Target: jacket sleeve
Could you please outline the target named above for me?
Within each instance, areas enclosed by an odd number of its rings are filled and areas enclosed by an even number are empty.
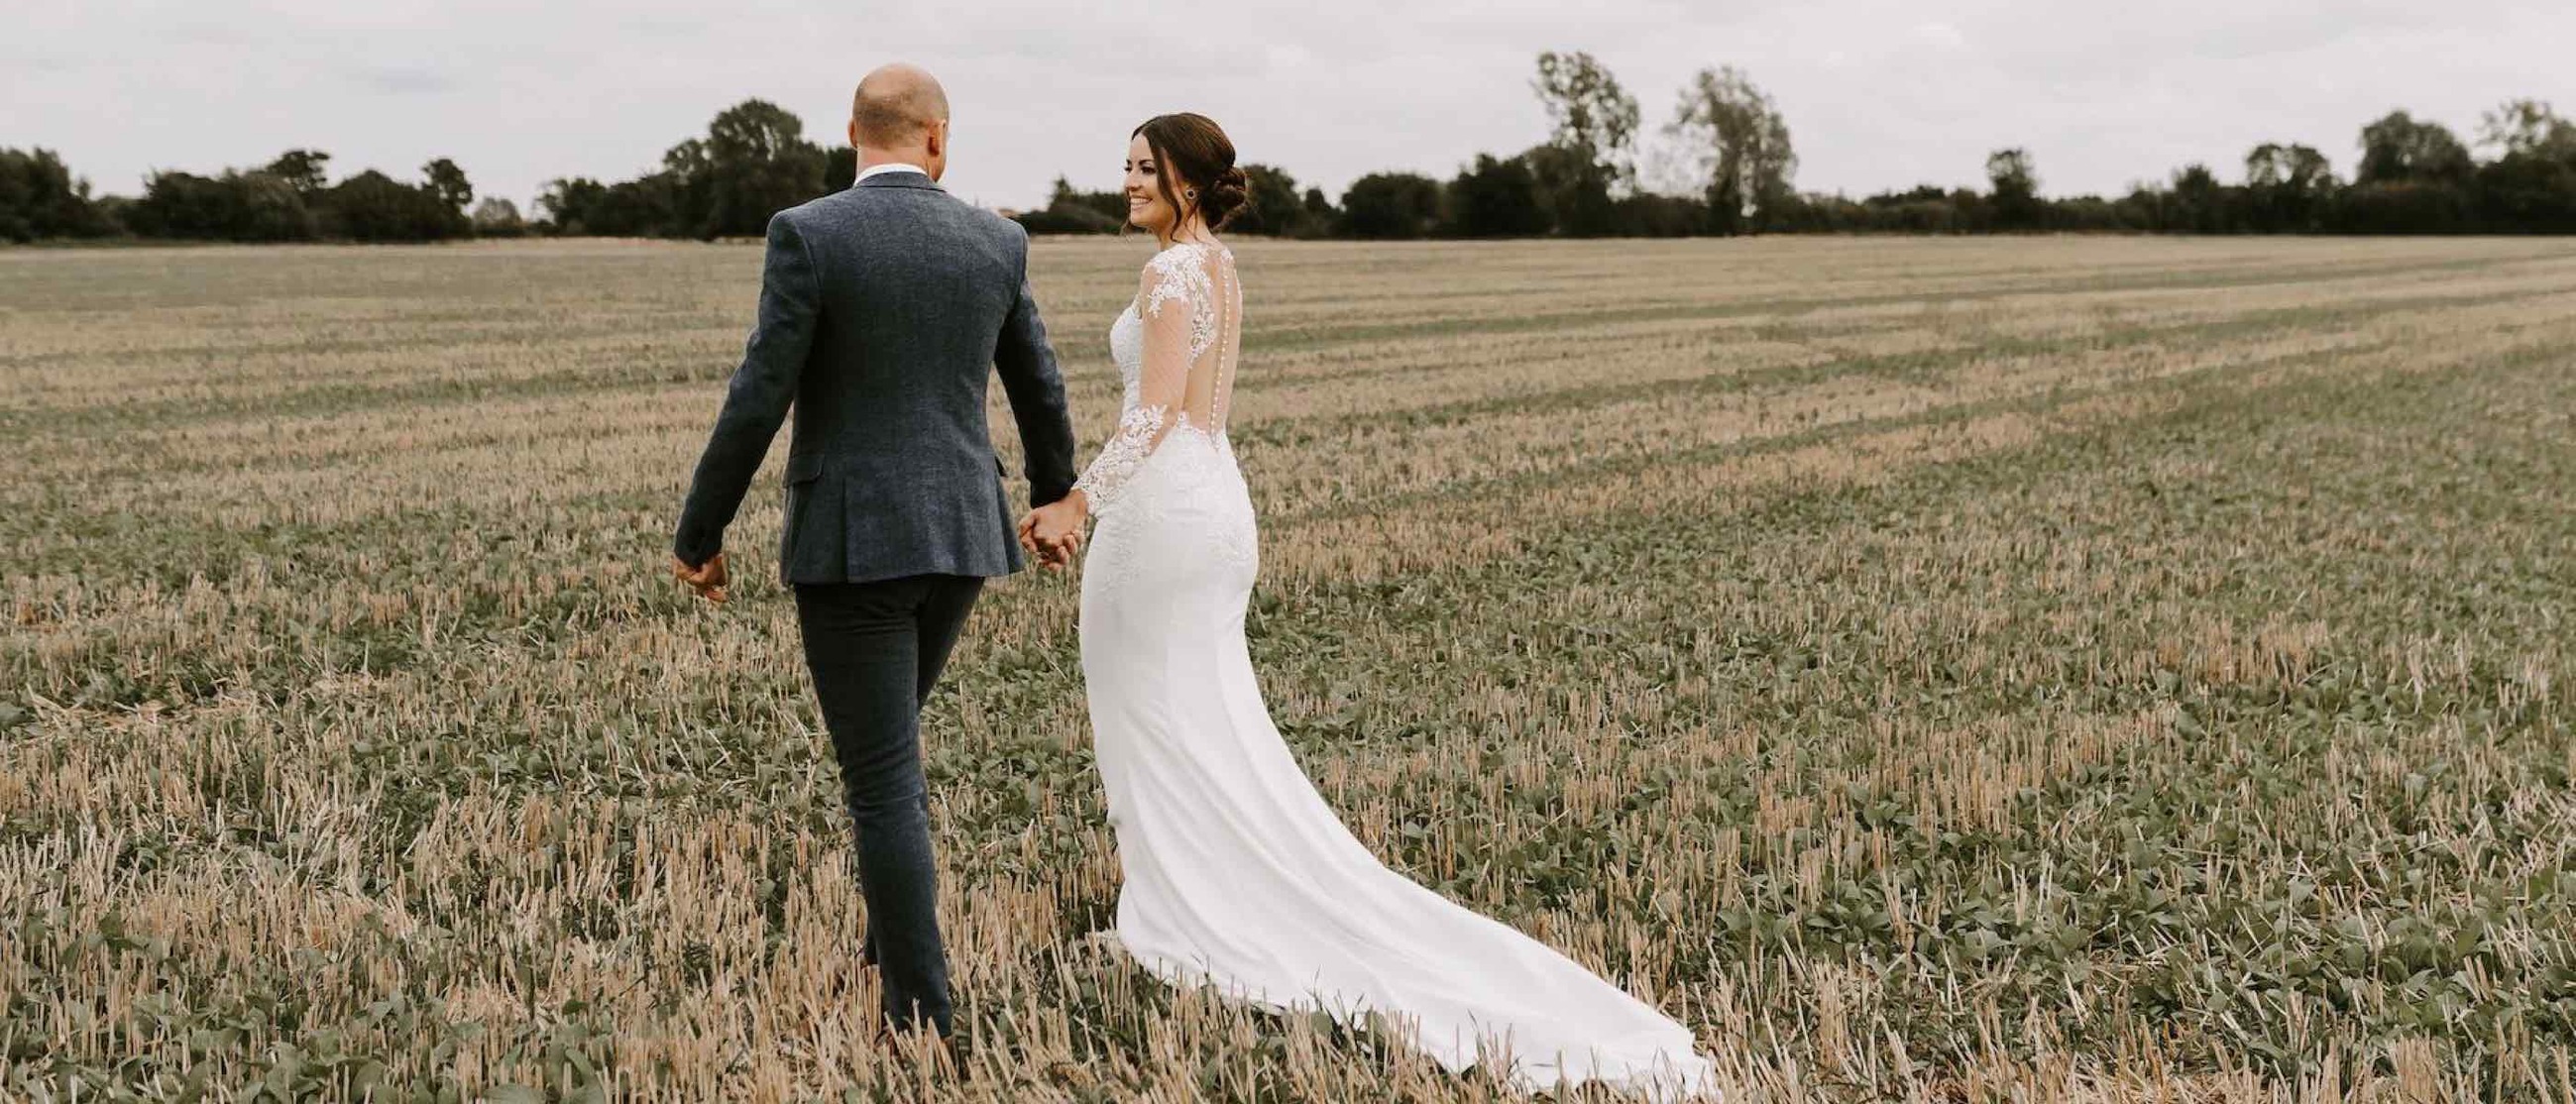
[[[758,315],[741,364],[732,375],[723,405],[695,471],[674,537],[674,556],[692,566],[703,564],[721,550],[723,536],[795,396],[814,336],[820,308],[819,284],[808,249],[786,212],[780,212],[769,221]]]
[[[995,363],[1013,414],[1026,460],[1024,473],[1030,484],[1030,503],[1034,508],[1066,497],[1074,482],[1075,438],[1068,411],[1065,388],[1026,272],[1027,244],[1024,231],[1013,225],[1013,232],[1021,234],[1022,274],[1017,296],[997,342]]]

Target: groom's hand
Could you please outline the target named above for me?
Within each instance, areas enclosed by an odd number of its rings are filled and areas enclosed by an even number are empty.
[[[1079,549],[1086,512],[1081,496],[1077,495],[1032,510],[1020,524],[1022,544],[1038,557],[1041,565],[1058,571],[1068,564]]]
[[[1036,535],[1042,521],[1039,512],[1033,511],[1022,519],[1018,526],[1018,542],[1036,561],[1040,567],[1049,570],[1062,570],[1069,558],[1069,551],[1055,540],[1042,540]]]
[[[718,552],[703,564],[693,567],[675,556],[672,561],[675,577],[693,588],[700,596],[720,605],[726,600],[728,577],[722,552]]]
[[[1025,552],[1037,559],[1041,566],[1051,566],[1052,556],[1051,550],[1042,548],[1035,539],[1033,534],[1037,521],[1037,514],[1033,511],[1024,516],[1016,525],[1016,534],[1018,542]]]

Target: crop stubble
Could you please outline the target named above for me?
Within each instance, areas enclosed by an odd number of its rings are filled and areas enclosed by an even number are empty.
[[[1739,1087],[1786,1099],[2576,1097],[2575,750],[2563,697],[2576,525],[2576,249],[2544,241],[1871,240],[1388,246],[1244,244],[1250,320],[1234,429],[1265,525],[1254,647],[1275,712],[1326,796],[1381,857],[1616,977],[1690,1023]],[[99,1088],[498,1089],[658,1098],[1487,1099],[1508,1093],[1442,1073],[1384,1039],[1170,993],[1080,937],[1108,920],[1116,882],[1075,675],[1071,580],[1025,576],[990,590],[927,726],[952,954],[969,1040],[962,1070],[926,1073],[868,1040],[846,824],[768,555],[778,524],[773,466],[734,529],[739,597],[720,611],[683,601],[661,569],[671,511],[741,340],[758,266],[747,247],[556,243],[437,248],[0,252],[0,429],[16,444],[0,513],[10,616],[0,674],[0,1096]],[[1136,242],[1040,242],[1036,275],[1090,449],[1115,415],[1102,329],[1132,284]]]

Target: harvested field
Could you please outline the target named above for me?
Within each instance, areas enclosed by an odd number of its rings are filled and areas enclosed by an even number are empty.
[[[2576,732],[2559,677],[2576,669],[2576,243],[2236,238],[1240,245],[1249,315],[1232,430],[1265,527],[1252,642],[1274,713],[1327,798],[1390,864],[1565,951],[1689,1023],[1747,1100],[2576,1100]],[[670,524],[752,315],[758,247],[563,241],[434,248],[0,250],[0,587],[0,1097],[757,1100],[1509,1100],[1489,1078],[1449,1076],[1388,1038],[1172,992],[1082,937],[1110,920],[1118,872],[1087,743],[1069,577],[1026,575],[988,589],[925,725],[962,1045],[957,1068],[929,1068],[876,1044],[839,786],[774,570],[779,465],[765,470],[733,531],[736,600],[706,607],[667,576]],[[1044,240],[1034,264],[1089,455],[1116,416],[1105,332],[1150,244]]]

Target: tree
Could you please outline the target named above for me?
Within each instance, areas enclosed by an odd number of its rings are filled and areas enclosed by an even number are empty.
[[[2228,197],[2226,189],[2206,165],[2193,162],[2175,173],[2169,199],[2167,229],[2204,234],[2219,233],[2228,230]]]
[[[588,213],[587,233],[611,236],[683,236],[684,224],[681,184],[669,173],[661,172],[607,186]]]
[[[1543,219],[1556,231],[1575,236],[1601,236],[1618,231],[1614,193],[1633,191],[1635,176],[1634,140],[1640,117],[1636,100],[1588,53],[1561,54],[1551,51],[1537,56],[1538,75],[1532,83],[1553,123],[1549,142],[1516,157],[1529,171]]]
[[[475,225],[466,213],[475,193],[463,169],[450,159],[441,157],[424,164],[422,170],[426,183],[423,190],[446,210],[446,230],[439,237],[459,237],[471,234]]]
[[[128,211],[131,226],[141,235],[153,237],[240,241],[284,241],[309,239],[319,234],[318,219],[292,183],[270,173],[227,171],[215,178],[180,172],[156,172],[146,179],[145,193]]]
[[[2338,185],[2326,156],[2313,148],[2300,144],[2263,143],[2248,153],[2245,162],[2247,212],[2250,229],[2279,232],[2308,232],[2317,229]]]
[[[340,182],[329,191],[327,199],[330,233],[361,242],[395,242],[436,240],[462,234],[462,216],[431,188],[403,184],[372,168]]]
[[[1675,118],[1666,131],[1690,145],[1704,181],[1715,231],[1736,234],[1748,224],[1761,229],[1794,195],[1791,184],[1796,162],[1787,126],[1772,100],[1757,88],[1741,70],[1730,66],[1701,70],[1682,91]]]
[[[1295,179],[1283,170],[1268,165],[1248,164],[1244,167],[1247,178],[1248,203],[1235,214],[1230,229],[1242,233],[1284,236],[1298,233],[1305,228],[1306,221]]]
[[[1903,191],[1893,191],[1870,196],[1861,201],[1861,215],[1865,229],[1913,233],[1955,233],[1964,231],[1960,199],[1951,192],[1935,185],[1925,184]]]
[[[2477,169],[2468,150],[2451,131],[2437,123],[2416,120],[2403,111],[2394,111],[2362,128],[2360,143],[2363,152],[2354,187],[2340,195],[2335,216],[2338,230],[2362,233],[2394,233],[2455,232],[2467,228],[2471,214],[2469,187]]]
[[[1415,173],[1373,173],[1357,179],[1344,194],[1341,204],[1344,231],[1354,237],[1380,239],[1419,238],[1433,231],[1439,220],[1440,190],[1438,183]]]
[[[300,194],[308,198],[318,195],[328,187],[326,168],[331,156],[318,150],[294,149],[281,154],[262,170],[285,181]]]
[[[2411,182],[2466,183],[2475,166],[2468,150],[2450,130],[2436,122],[2419,122],[2403,111],[2395,111],[2364,127],[2360,142],[2364,153],[2355,180],[2360,184]]]
[[[850,186],[856,175],[856,151],[845,145],[828,150],[804,138],[802,121],[776,104],[751,98],[716,114],[702,137],[685,138],[665,151],[659,171],[611,185],[581,177],[550,182],[537,202],[554,232],[572,234],[681,236],[705,238],[762,235],[774,213]]]
[[[714,202],[712,197],[714,169],[704,140],[692,137],[679,142],[665,151],[661,172],[640,179],[659,179],[670,200],[671,214],[651,228],[640,232],[667,236],[714,237],[722,234],[715,224]]]
[[[519,237],[527,231],[526,223],[515,203],[503,197],[485,197],[473,210],[471,218],[475,234],[482,237]]]
[[[1620,234],[1647,237],[1687,237],[1705,232],[1710,222],[1704,203],[1696,198],[1639,192],[1616,200],[1610,217]]]
[[[1305,192],[1302,205],[1309,234],[1327,234],[1340,223],[1341,215],[1320,187],[1309,187]]]
[[[1128,215],[1128,203],[1123,192],[1115,190],[1085,191],[1074,189],[1061,174],[1056,180],[1051,194],[1050,207],[1077,207],[1090,212],[1107,221],[1112,230],[1125,225]]]
[[[2289,187],[2305,190],[2331,186],[2334,182],[2329,161],[2321,152],[2302,144],[2263,143],[2249,152],[2245,164],[2248,185],[2267,187]]]
[[[1996,150],[1988,156],[1985,166],[1991,187],[1996,226],[2007,229],[2036,229],[2046,220],[2046,206],[2037,195],[2038,178],[2032,156],[2020,147]]]
[[[1587,51],[1565,54],[1549,51],[1537,55],[1538,74],[1532,83],[1552,121],[1551,144],[1581,153],[1589,164],[1601,166],[1613,186],[1625,186],[1634,183],[1634,139],[1640,120],[1638,102]]]
[[[823,186],[825,194],[837,193],[854,185],[857,171],[857,153],[854,147],[843,144],[833,147],[826,155]]]
[[[2478,169],[2475,185],[2476,216],[2481,229],[2493,232],[2576,232],[2576,125],[2557,115],[2549,104],[2527,98],[2508,102],[2485,116],[2479,131],[2481,144],[2500,150],[2498,158]]]
[[[474,199],[474,191],[464,171],[450,158],[438,158],[421,166],[428,192],[453,212],[462,216]]]
[[[824,194],[826,156],[820,147],[803,139],[801,119],[765,99],[749,99],[718,114],[710,123],[705,141],[684,143],[673,151],[685,165],[665,163],[678,175],[690,200],[703,205],[691,209],[704,220],[694,231],[701,237],[760,235],[774,213]]]
[[[2550,103],[2528,98],[2509,100],[2483,115],[2478,133],[2480,144],[2497,148],[2501,156],[2527,155],[2559,160],[2576,159],[2576,124],[2556,114]]]
[[[1549,229],[1548,213],[1541,201],[1538,183],[1526,157],[1502,159],[1480,153],[1471,167],[1463,170],[1448,186],[1448,234],[1472,238],[1543,236]]]
[[[1126,206],[1123,196],[1116,192],[1084,192],[1076,189],[1061,174],[1054,182],[1048,203],[1042,209],[1023,213],[1016,218],[1031,233],[1115,233],[1126,225]]]
[[[90,200],[88,182],[75,179],[54,151],[39,148],[28,150],[0,149],[0,240],[25,241],[63,237],[94,237],[112,232],[112,225]]]
[[[1579,149],[1545,143],[1526,150],[1516,158],[1528,166],[1544,218],[1554,232],[1575,237],[1597,237],[1616,233],[1615,202],[1610,192],[1610,176]]]
[[[2053,229],[2082,232],[2105,232],[2135,228],[2125,218],[2126,214],[2118,203],[2097,195],[2075,195],[2048,201],[2048,223]]]
[[[2348,187],[2337,196],[2328,227],[2338,233],[2381,234],[2460,233],[2473,227],[2468,191],[2447,182],[2411,180],[2382,180]]]
[[[588,217],[595,213],[608,190],[606,186],[594,179],[583,177],[551,179],[542,187],[536,202],[547,228],[555,234],[578,235],[592,232],[587,227]]]
[[[2500,233],[2576,233],[2576,158],[2551,158],[2532,153],[2512,153],[2480,168],[2475,191],[2475,212],[2479,230]]]
[[[1031,233],[1115,233],[1126,227],[1127,208],[1123,194],[1112,191],[1085,192],[1076,188],[1060,174],[1053,183],[1047,204],[1040,209],[1021,213],[1017,218]]]

